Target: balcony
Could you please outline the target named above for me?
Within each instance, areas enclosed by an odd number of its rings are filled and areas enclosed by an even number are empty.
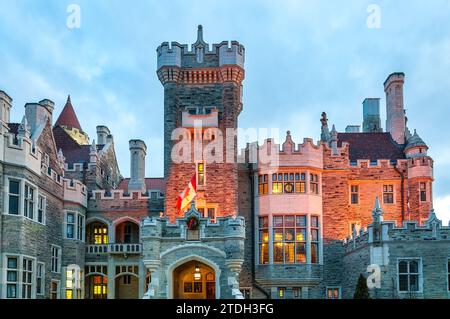
[[[182,126],[186,128],[203,127],[201,128],[218,127],[218,110],[216,109],[212,109],[209,114],[191,114],[187,111],[182,112]]]
[[[112,243],[110,244],[88,245],[86,245],[86,253],[89,254],[140,254],[142,251],[142,243]]]

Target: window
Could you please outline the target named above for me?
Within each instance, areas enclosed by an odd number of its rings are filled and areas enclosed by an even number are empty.
[[[39,263],[37,264],[36,279],[36,294],[39,295],[44,295],[45,283],[45,264],[43,263]]]
[[[340,299],[341,297],[341,291],[340,287],[327,287],[327,299]]]
[[[299,287],[294,287],[292,290],[293,298],[296,299],[300,299],[301,297],[301,288]]]
[[[9,206],[8,213],[14,215],[19,215],[19,207],[20,187],[20,182],[15,180],[9,180]]]
[[[37,221],[42,224],[46,223],[45,222],[46,203],[46,198],[43,196],[39,194],[38,197],[38,212]]]
[[[357,185],[351,185],[351,204],[355,205],[359,203],[359,186]]]
[[[197,186],[204,186],[205,184],[205,166],[203,162],[199,162],[198,164],[197,162]]]
[[[426,202],[427,200],[427,184],[424,182],[420,182],[420,201],[422,202]]]
[[[130,285],[131,283],[131,275],[124,275],[123,278],[123,284],[126,285]]]
[[[24,216],[30,219],[34,219],[34,210],[35,196],[35,189],[30,186],[31,185],[25,184],[24,201]]]
[[[268,217],[260,217],[259,220],[259,263],[262,264],[268,264],[269,262],[269,227],[268,223],[269,221]]]
[[[29,299],[33,298],[32,294],[33,282],[33,260],[25,257],[22,260],[22,299]]]
[[[55,273],[59,273],[60,271],[61,250],[61,248],[57,246],[53,245],[51,247],[51,271]]]
[[[77,239],[81,241],[84,241],[84,216],[80,214],[78,214],[77,219],[78,232],[77,233]]]
[[[448,291],[450,291],[450,258],[447,263],[447,267],[448,279]]]
[[[273,216],[273,245],[274,263],[283,263],[287,264],[292,263],[306,263],[306,216],[303,215],[299,216],[289,215],[287,216]]]
[[[59,281],[53,280],[51,281],[50,290],[50,299],[59,299]]]
[[[245,300],[246,299],[251,299],[252,294],[251,293],[251,288],[240,288],[240,290]]]
[[[107,276],[95,275],[92,280],[93,280],[93,298],[96,299],[106,299],[107,297],[107,282],[108,284]]]
[[[75,237],[75,213],[67,213],[66,216],[66,238],[70,239],[74,239]]]
[[[318,263],[319,261],[319,217],[317,216],[311,216],[311,263]]]
[[[319,184],[318,175],[316,174],[310,174],[310,185],[311,193],[315,194],[319,194]]]
[[[216,209],[214,208],[208,208],[207,210],[208,214],[208,218],[212,221],[210,222],[215,222],[216,216]]]
[[[284,299],[285,297],[285,290],[287,289],[283,288],[278,288],[278,298],[280,299]]]
[[[272,175],[272,194],[281,194],[283,191],[282,174],[276,174],[276,173]]]
[[[6,270],[6,298],[17,298],[18,288],[19,275],[18,274],[19,270],[18,267],[19,258],[17,257],[8,257],[7,259]]]
[[[259,175],[258,179],[259,187],[258,186],[259,191],[259,195],[264,195],[268,194],[268,175],[266,174],[264,175]]]
[[[304,173],[296,173],[295,176],[295,192],[298,193],[306,193],[306,174]]]
[[[107,227],[100,224],[96,224],[93,228],[94,238],[94,244],[107,244],[108,242],[108,231]]]
[[[420,279],[420,260],[416,259],[408,259],[406,260],[399,260],[398,265],[398,286],[400,292],[417,292],[421,290],[419,281]]]
[[[66,270],[66,291],[65,298],[68,299],[81,299],[81,290],[82,282],[81,284],[82,277],[80,269],[81,268],[77,265],[70,265]]]
[[[393,185],[384,185],[383,188],[383,203],[386,204],[393,204],[394,202],[394,196]]]
[[[132,229],[132,225],[129,223],[128,223],[124,225],[124,243],[131,243]]]

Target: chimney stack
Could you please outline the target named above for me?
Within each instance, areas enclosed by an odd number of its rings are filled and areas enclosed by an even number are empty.
[[[128,186],[128,191],[140,191],[144,194],[146,192],[145,177],[145,160],[146,152],[147,148],[145,142],[141,140],[129,140],[130,158],[131,163],[130,176],[130,180]]]
[[[380,112],[380,98],[366,98],[363,102],[363,132],[382,132]]]
[[[110,135],[110,131],[107,126],[106,126],[101,125],[96,127],[97,133],[97,142],[99,145],[103,145],[107,144],[108,140],[108,135]]]
[[[25,106],[25,115],[29,124],[31,128],[31,134],[33,135],[37,127],[41,126],[42,124],[46,123],[47,119],[49,119],[51,125],[52,123],[52,116],[54,108],[54,102],[48,99],[44,99],[37,103],[27,103]]]
[[[10,123],[10,112],[12,105],[12,98],[7,95],[4,91],[0,90],[0,122],[3,122],[4,126],[7,127],[6,123]]]
[[[386,127],[386,131],[391,133],[393,140],[400,144],[405,144],[405,132],[406,126],[403,94],[403,90],[405,74],[403,73],[392,73],[387,79],[384,84],[384,88],[386,95],[386,110],[387,116]]]

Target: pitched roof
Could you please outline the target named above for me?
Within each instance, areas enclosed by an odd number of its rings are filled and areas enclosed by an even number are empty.
[[[79,122],[73,107],[71,103],[70,94],[64,107],[55,124],[55,126],[65,126],[69,128],[77,128],[78,130],[82,132],[82,130]]]
[[[70,137],[64,129],[59,126],[55,126],[53,129],[53,133],[57,149],[57,150],[62,149],[64,157],[66,158],[66,162],[68,165],[72,165],[75,163],[82,163],[87,164],[90,160],[90,149],[91,145],[80,145]],[[98,151],[103,149],[104,145],[98,143],[97,148]]]
[[[399,145],[395,142],[393,140],[390,133],[384,132],[380,133],[376,132],[370,133],[338,133],[338,146],[342,146],[343,141],[350,144],[350,152],[349,156],[351,162],[355,162],[358,160],[365,160],[376,161],[379,159],[388,159],[392,161],[405,158],[403,151],[404,147],[403,145]]]
[[[164,178],[145,178],[146,189],[149,190],[158,190],[162,192],[163,193],[165,193],[166,185]],[[119,184],[119,185],[118,189],[125,190],[123,191],[128,191],[128,186],[130,179],[131,178],[124,178]]]

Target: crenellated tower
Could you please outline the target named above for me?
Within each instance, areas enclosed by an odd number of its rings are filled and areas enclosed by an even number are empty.
[[[245,49],[239,42],[233,41],[210,45],[203,40],[203,28],[199,25],[196,42],[189,47],[185,44],[163,42],[157,49],[157,75],[164,88],[164,171],[167,182],[166,201],[166,214],[172,218],[178,214],[175,205],[177,196],[184,190],[193,175],[197,173],[197,182],[199,193],[196,201],[198,209],[205,214],[219,216],[234,215],[237,211],[237,167],[236,160],[237,138],[234,132],[227,137],[233,142],[232,149],[226,152],[227,129],[237,129],[239,115],[242,109],[242,82],[244,78],[244,69]],[[176,161],[172,158],[174,147],[182,138],[192,146],[191,155],[185,153],[183,162]],[[218,146],[211,152],[217,156],[211,164],[203,156],[206,145],[212,141],[216,141]],[[194,141],[202,141],[200,156],[194,156]],[[183,128],[183,131],[174,131],[178,128]]]

